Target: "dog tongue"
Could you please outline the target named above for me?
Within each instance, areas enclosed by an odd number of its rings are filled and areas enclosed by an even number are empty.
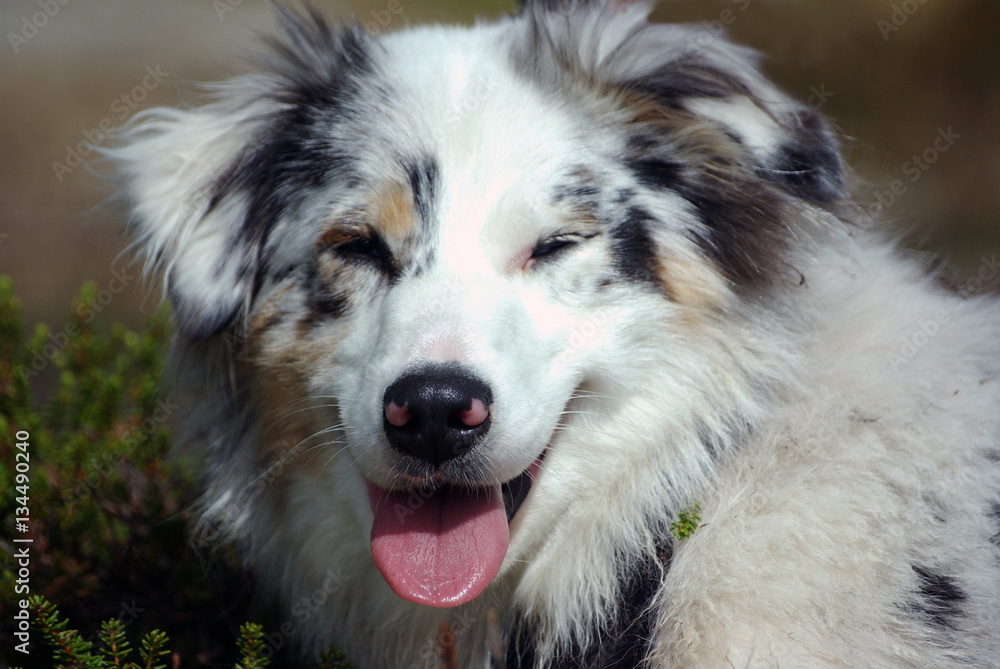
[[[498,573],[508,547],[509,530],[500,487],[471,490],[447,487],[432,491],[412,491],[408,493],[396,493],[380,489],[368,483],[369,500],[375,515],[371,535],[371,550],[377,567],[394,592],[410,601],[436,607],[453,607],[472,600],[486,588]]]

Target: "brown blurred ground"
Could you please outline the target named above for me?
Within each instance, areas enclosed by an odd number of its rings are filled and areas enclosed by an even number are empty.
[[[84,279],[94,279],[100,287],[114,287],[114,270],[127,285],[105,309],[110,318],[135,323],[152,307],[120,254],[124,244],[116,211],[100,206],[110,192],[86,165],[57,175],[52,163],[67,164],[67,145],[72,146],[146,107],[192,100],[186,82],[218,79],[238,67],[255,30],[270,25],[265,0],[4,0],[0,6],[0,210],[0,272],[13,274],[29,321],[62,322],[69,302]],[[996,0],[836,0],[666,0],[655,13],[660,20],[725,21],[731,34],[767,53],[766,70],[793,94],[821,105],[845,136],[847,157],[863,181],[857,192],[870,201],[895,179],[906,178],[906,191],[889,209],[889,217],[909,233],[914,246],[942,252],[966,273],[977,269],[980,256],[1000,252],[1000,8]],[[475,15],[494,16],[514,4],[500,0],[460,1],[402,0],[407,21],[470,21]],[[908,160],[932,146],[940,129],[950,129],[961,137],[912,183],[902,172]],[[385,9],[387,1],[315,2],[335,14],[372,18],[371,11]],[[883,34],[896,6],[916,13],[895,15],[900,29]],[[44,22],[37,15],[46,7],[59,10]],[[43,25],[34,33],[24,23],[34,18]],[[219,15],[223,1],[231,10]],[[148,76],[150,67],[163,81]]]

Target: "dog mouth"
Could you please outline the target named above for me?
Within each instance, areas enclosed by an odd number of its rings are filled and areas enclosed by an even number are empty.
[[[529,493],[542,461],[541,457],[518,476],[504,483],[472,488],[450,485],[396,492],[379,488],[370,482],[366,482],[369,500],[374,516],[371,534],[371,549],[376,566],[396,594],[416,603],[437,607],[454,607],[470,601],[483,592],[498,574],[506,554],[509,541],[509,525]]]
[[[530,491],[535,476],[540,468],[544,453],[529,468],[513,479],[501,485],[501,494],[508,525],[511,522]]]

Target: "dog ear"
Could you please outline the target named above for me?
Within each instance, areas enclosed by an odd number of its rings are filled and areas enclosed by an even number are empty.
[[[215,101],[194,110],[158,109],[139,115],[123,133],[118,147],[107,152],[116,166],[121,191],[131,211],[136,246],[149,269],[162,271],[181,333],[191,338],[207,338],[240,321],[253,299],[270,231],[292,205],[293,195],[305,188],[323,186],[344,172],[347,159],[327,149],[323,128],[337,115],[353,78],[370,73],[369,43],[362,29],[335,30],[313,9],[301,14],[278,6],[280,37],[268,41],[272,52],[258,55],[263,71],[215,86]]]
[[[587,83],[633,104],[646,118],[655,106],[667,111],[663,117],[688,115],[712,125],[742,150],[742,162],[762,176],[805,200],[817,203],[831,203],[844,195],[844,173],[835,136],[818,113],[781,92],[760,73],[758,53],[730,43],[721,29],[683,25],[648,24],[647,17],[653,5],[648,1],[525,1],[528,27],[523,51],[517,55],[520,64],[536,76],[570,78],[573,85]]]
[[[759,176],[777,184],[797,197],[818,204],[833,203],[845,195],[844,171],[836,136],[819,113],[783,93],[760,73],[758,56],[754,51],[734,45],[716,31],[685,26],[650,26],[650,37],[662,31],[662,38],[681,45],[664,62],[622,82],[626,89],[642,93],[648,99],[668,109],[685,111],[717,127],[742,150],[740,160]]]
[[[650,2],[590,3],[560,14],[527,7],[520,40],[513,43],[516,67],[555,91],[594,92],[602,99],[606,122],[623,130],[622,162],[644,188],[677,194],[688,202],[698,221],[687,234],[713,260],[732,285],[754,294],[781,272],[791,231],[784,211],[787,195],[830,209],[845,201],[844,174],[834,136],[816,112],[784,95],[760,73],[757,53],[729,42],[720,31],[692,26],[649,24]]]
[[[604,4],[611,5],[623,5],[635,0],[519,0],[518,4],[522,9],[527,8],[536,8],[548,11],[563,12],[568,12],[585,7]]]
[[[146,270],[161,270],[181,332],[191,338],[209,337],[233,322],[250,296],[257,254],[238,233],[247,214],[247,199],[232,193],[219,198],[215,182],[241,154],[248,140],[246,119],[249,110],[224,109],[220,104],[193,110],[157,109],[142,115],[121,135],[121,145],[107,152],[116,165],[121,192],[131,212],[130,224],[136,250],[145,262]]]

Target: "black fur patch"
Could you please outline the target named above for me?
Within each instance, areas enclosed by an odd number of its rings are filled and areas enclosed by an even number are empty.
[[[763,175],[785,186],[790,193],[815,204],[826,205],[840,199],[844,193],[844,178],[842,161],[833,140],[817,116],[801,113],[799,117],[805,119],[794,140],[780,148],[768,169],[762,171]]]
[[[781,153],[774,168],[770,170],[761,169],[755,174],[721,156],[707,156],[703,163],[690,166],[650,153],[656,149],[643,137],[633,138],[632,149],[643,152],[623,163],[640,184],[654,190],[675,192],[691,204],[705,228],[692,231],[688,234],[736,287],[759,291],[767,285],[780,265],[788,235],[783,219],[783,195],[772,183],[792,194],[812,202],[826,204],[838,199],[843,184],[839,157],[820,127],[810,139],[817,144],[789,144]]]
[[[915,610],[935,626],[941,628],[955,628],[954,622],[956,618],[962,615],[962,603],[967,597],[966,593],[960,588],[954,578],[917,566],[911,566],[919,578],[918,599],[915,605]]]
[[[624,82],[622,88],[647,95],[659,104],[669,108],[682,108],[685,102],[692,98],[723,98],[741,95],[756,99],[746,83],[736,76],[710,65],[696,54],[669,61],[643,78]]]
[[[307,189],[319,187],[337,178],[351,178],[352,158],[329,141],[330,128],[336,124],[359,89],[358,79],[372,74],[374,66],[370,57],[368,39],[360,28],[337,32],[313,9],[305,16],[299,16],[286,9],[278,8],[286,42],[272,42],[275,53],[266,63],[281,84],[271,94],[275,100],[289,106],[266,123],[258,135],[248,142],[246,151],[216,183],[209,207],[214,209],[229,195],[244,194],[248,201],[246,217],[231,241],[248,258],[245,275],[254,279],[254,295],[261,284],[266,263],[262,255],[271,230],[283,213],[297,205]]]
[[[668,189],[680,183],[681,179],[682,165],[676,162],[659,158],[642,158],[626,162],[626,166],[634,174],[641,184],[651,188]]]
[[[835,142],[821,116],[811,111],[803,109],[794,115],[792,125],[785,127],[791,138],[760,171],[760,175],[783,186],[791,193],[807,201],[818,204],[829,204],[841,198],[844,193],[843,165]],[[691,98],[745,96],[760,105],[758,99],[742,80],[696,60],[686,61],[681,60],[670,64],[644,81],[634,83],[635,88],[649,94],[658,104],[675,108],[682,107],[685,100]],[[731,140],[739,143],[738,139],[730,135]]]
[[[650,606],[660,587],[663,574],[669,570],[673,554],[672,542],[668,537],[659,542],[656,561],[651,559],[637,560],[626,567],[619,580],[619,609],[616,616],[606,627],[595,630],[592,637],[597,642],[585,648],[575,641],[555,658],[545,658],[548,662],[542,664],[548,669],[639,669],[650,650],[656,614]],[[530,630],[523,629],[508,639],[505,662],[494,667],[507,669],[535,669],[538,660],[535,640]]]
[[[280,56],[296,65],[288,72],[284,88],[275,92],[275,99],[291,107],[275,118],[264,131],[265,135],[252,144],[256,148],[248,152],[217,185],[215,201],[228,192],[243,189],[251,195],[251,204],[242,232],[253,239],[266,240],[272,225],[301,189],[322,186],[335,176],[345,177],[351,163],[350,157],[329,142],[328,130],[358,91],[358,78],[371,75],[373,68],[363,32],[357,29],[337,34],[317,16],[316,23],[285,26],[290,38],[299,37],[314,51],[327,54],[330,59],[322,69],[311,62],[302,62],[304,57],[297,54],[294,46],[276,46]]]
[[[406,170],[413,197],[414,205],[421,222],[426,226],[430,223],[431,209],[436,194],[439,175],[438,163],[432,157],[425,157],[407,165]]]
[[[307,268],[305,285],[308,297],[308,305],[313,316],[324,316],[334,318],[342,316],[346,313],[349,303],[347,296],[343,293],[332,290],[328,282],[321,277],[316,263],[312,261]]]
[[[781,210],[781,193],[771,185],[770,175],[748,173],[744,167],[733,164],[729,158],[717,155],[705,155],[703,161],[688,165],[656,154],[657,148],[664,140],[637,134],[628,142],[634,155],[623,163],[641,185],[653,190],[674,192],[691,204],[704,226],[704,230],[693,230],[689,234],[702,250],[714,260],[724,275],[737,287],[756,289],[764,287],[778,264],[785,246],[786,231],[783,226]],[[706,147],[693,147],[695,154],[702,153]]]
[[[659,290],[663,288],[659,276],[659,261],[654,242],[647,227],[655,220],[649,213],[638,207],[629,210],[625,220],[611,229],[610,234],[613,243],[614,265],[617,272],[628,281],[650,284]]]
[[[635,196],[635,192],[631,189],[627,188],[622,188],[624,189],[619,189],[615,195],[614,200],[615,204],[626,204]]]
[[[705,231],[692,231],[690,235],[700,248],[713,259],[727,278],[738,287],[759,288],[766,286],[779,263],[786,245],[787,232],[784,228],[781,216],[781,203],[779,197],[767,187],[750,179],[716,178],[709,176],[698,183],[688,183],[678,186],[675,190],[694,207],[705,227]]]
[[[1000,549],[1000,502],[994,502],[991,507],[991,515],[997,525],[997,533],[991,537],[991,543]]]
[[[568,199],[572,201],[585,204],[590,208],[595,208],[594,198],[600,194],[600,190],[595,186],[583,184],[575,185],[564,185],[557,188],[554,195],[554,201],[558,203]]]

